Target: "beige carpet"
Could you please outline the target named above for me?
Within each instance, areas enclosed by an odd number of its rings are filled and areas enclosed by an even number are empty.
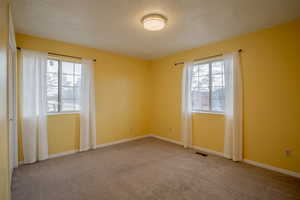
[[[146,199],[151,200],[165,199],[172,200],[183,200],[187,199],[204,200],[216,200],[220,199],[227,200],[263,199],[270,200],[286,199],[293,200],[300,199],[300,180],[277,173],[245,164],[233,162],[220,157],[210,155],[204,158],[190,150],[186,150],[179,146],[151,138],[143,139],[96,150],[49,160],[30,165],[23,165],[15,171],[13,179],[12,194],[13,200],[138,200]]]

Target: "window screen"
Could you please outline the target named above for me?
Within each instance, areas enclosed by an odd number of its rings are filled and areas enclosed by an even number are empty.
[[[192,101],[193,111],[204,112],[224,112],[224,89],[225,85],[224,74],[224,63],[221,59],[217,61],[212,61],[204,63],[200,63],[194,64],[193,68],[192,79]]]
[[[79,111],[80,107],[79,100],[80,102],[80,93],[81,71],[81,64],[79,63],[60,60],[52,59],[48,59],[47,68],[47,94],[48,112],[52,113],[61,112],[70,112]]]

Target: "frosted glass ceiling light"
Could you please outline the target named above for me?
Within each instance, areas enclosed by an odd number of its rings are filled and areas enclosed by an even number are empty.
[[[141,22],[146,30],[153,31],[157,31],[161,30],[166,26],[167,18],[159,14],[150,14],[145,16],[144,16],[141,21]]]

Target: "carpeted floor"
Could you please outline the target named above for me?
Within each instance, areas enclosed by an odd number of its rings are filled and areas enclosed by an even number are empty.
[[[293,200],[300,199],[300,180],[274,172],[241,163],[236,163],[220,157],[210,155],[205,157],[196,154],[191,150],[186,150],[179,146],[152,138],[143,139],[86,152],[49,160],[30,165],[23,165],[15,171],[13,179],[12,194],[12,200],[138,200],[156,200],[160,199],[177,200],[193,199],[198,200],[235,200],[256,199],[275,200],[284,199]]]

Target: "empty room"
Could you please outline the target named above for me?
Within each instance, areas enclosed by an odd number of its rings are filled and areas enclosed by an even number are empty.
[[[206,200],[300,200],[300,0],[294,0],[0,0],[0,200]]]

